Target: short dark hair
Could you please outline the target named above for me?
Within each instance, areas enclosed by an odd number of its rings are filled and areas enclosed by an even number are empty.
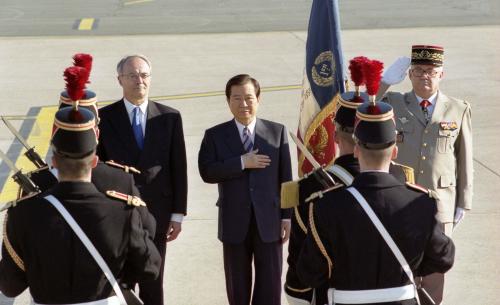
[[[69,177],[76,179],[84,177],[91,171],[92,167],[91,165],[95,155],[95,150],[90,154],[78,159],[74,158],[69,158],[65,156],[58,153],[54,149],[54,156],[57,166],[58,171],[62,176]]]
[[[246,84],[250,82],[252,83],[255,89],[256,97],[260,97],[260,85],[258,81],[247,74],[240,74],[233,77],[227,82],[225,92],[227,98],[229,101],[231,94],[231,90],[232,86],[241,86]]]
[[[396,144],[392,144],[391,146],[385,148],[377,149],[369,149],[365,147],[364,147],[358,143],[359,149],[361,154],[363,155],[365,162],[373,166],[373,165],[377,166],[385,163],[386,162],[390,162],[392,154],[393,149],[395,145]]]

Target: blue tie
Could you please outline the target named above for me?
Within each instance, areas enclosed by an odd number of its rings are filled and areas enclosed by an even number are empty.
[[[243,144],[244,148],[247,153],[252,151],[253,147],[253,144],[250,136],[250,132],[248,128],[246,127],[244,127],[243,132]]]
[[[133,111],[133,114],[132,127],[135,139],[140,150],[142,150],[144,146],[144,137],[142,127],[142,122],[141,124],[142,118],[141,111],[139,107],[135,107]]]

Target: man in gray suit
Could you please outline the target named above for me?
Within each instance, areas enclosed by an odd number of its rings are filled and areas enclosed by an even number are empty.
[[[280,305],[281,301],[282,245],[288,240],[290,229],[290,211],[280,209],[280,191],[281,183],[292,179],[290,155],[286,129],[283,125],[255,117],[261,100],[259,83],[248,75],[242,74],[230,79],[226,86],[226,94],[228,105],[235,118],[206,130],[199,153],[198,165],[201,177],[206,183],[218,183],[219,197],[217,204],[219,211],[219,223],[218,238],[222,241],[227,294],[230,305],[249,305],[251,300],[253,305]],[[255,266],[255,283],[252,294],[252,260]]]
[[[447,96],[438,88],[443,75],[444,49],[438,46],[416,45],[412,47],[411,66],[408,74],[412,83],[413,91],[406,93],[388,92],[383,100],[393,106],[395,114],[398,133],[398,154],[397,161],[410,166],[414,168],[416,183],[435,191],[439,197],[437,218],[443,223],[445,233],[450,237],[454,227],[463,219],[466,211],[471,209],[472,203],[473,169],[473,150],[472,143],[471,110],[470,103]],[[433,298],[436,304],[440,304],[443,296],[444,274],[433,274],[424,278],[422,284]],[[382,81],[389,85],[397,83],[390,71],[398,70],[393,67],[386,72]],[[404,74],[400,74],[399,82],[404,78]],[[407,71],[403,63],[401,71]]]

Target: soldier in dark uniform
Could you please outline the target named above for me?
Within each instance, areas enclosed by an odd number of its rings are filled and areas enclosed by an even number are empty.
[[[296,270],[296,263],[305,238],[307,233],[307,224],[309,204],[306,204],[312,194],[325,189],[314,174],[316,173],[311,173],[304,179],[299,180],[298,182],[299,205],[294,207],[294,215],[292,223],[287,262],[289,267],[287,272],[284,290],[290,304],[311,304],[313,301],[313,289],[309,286],[302,283],[298,278]],[[356,109],[364,102],[368,101],[368,94],[359,91],[359,87],[356,86],[356,92],[347,92],[341,95],[339,101],[339,105],[334,119],[335,123],[335,135],[334,137],[339,149],[339,155],[335,160],[333,165],[326,171],[340,187],[350,185],[355,177],[359,174],[360,170],[358,159],[354,155],[354,144],[353,135],[356,113]],[[404,183],[414,175],[411,168],[394,163],[391,163],[389,172],[399,180]],[[328,284],[325,280],[325,285],[315,289],[314,294],[315,304],[327,304],[327,296]]]
[[[92,169],[92,174],[91,181],[99,191],[105,194],[107,191],[111,190],[130,195],[140,197],[140,194],[135,184],[133,173],[140,173],[137,169],[110,161],[104,162],[99,161],[96,166]],[[47,165],[28,174],[33,182],[39,187],[42,192],[48,190],[58,182],[57,177],[57,171]],[[96,124],[99,124],[99,114],[97,104],[97,99],[96,95],[93,91],[86,89],[82,98],[78,102],[78,107],[87,109],[93,113],[96,119]],[[156,227],[156,221],[145,205],[137,208],[142,218],[143,225],[148,231],[152,237],[155,235]],[[72,107],[75,102],[71,100],[66,90],[61,93],[59,103],[59,110],[68,107]]]
[[[115,295],[111,297],[113,289],[94,259],[60,214],[44,197],[49,194],[55,196],[69,212],[87,235],[107,264],[115,277],[121,282],[134,282],[141,280],[153,279],[158,276],[161,259],[149,233],[143,227],[141,216],[133,204],[142,204],[139,198],[117,193],[107,196],[97,190],[90,181],[91,169],[97,162],[95,151],[97,144],[97,133],[94,115],[86,109],[66,108],[56,112],[55,129],[52,136],[53,164],[58,169],[59,181],[53,188],[43,194],[19,202],[17,206],[9,209],[5,219],[2,253],[0,264],[0,289],[6,296],[13,297],[18,295],[28,288],[36,304],[120,304]]]
[[[321,197],[311,203],[307,236],[296,266],[298,275],[302,282],[312,287],[317,287],[328,281],[334,304],[389,304],[412,305],[417,304],[413,276],[409,277],[364,210],[350,192],[354,187],[363,196],[392,237],[408,263],[415,276],[420,276],[435,272],[445,272],[451,268],[454,258],[454,246],[452,240],[445,236],[436,218],[436,201],[426,189],[407,183],[402,183],[389,173],[390,161],[397,155],[396,140],[396,132],[392,108],[384,103],[374,104],[374,100],[361,106],[357,110],[357,124],[354,132],[356,144],[354,152],[360,163],[361,173],[355,177],[351,187],[324,192]]]

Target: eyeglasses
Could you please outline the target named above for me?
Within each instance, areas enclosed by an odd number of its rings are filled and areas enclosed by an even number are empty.
[[[424,76],[426,73],[429,77],[433,78],[437,76],[441,71],[437,70],[424,70],[420,68],[414,68],[416,69],[412,69],[412,72],[415,76],[420,77]]]
[[[148,73],[131,73],[129,74],[122,74],[121,76],[125,77],[126,78],[131,80],[135,80],[140,78],[144,80],[149,78],[152,75]]]

